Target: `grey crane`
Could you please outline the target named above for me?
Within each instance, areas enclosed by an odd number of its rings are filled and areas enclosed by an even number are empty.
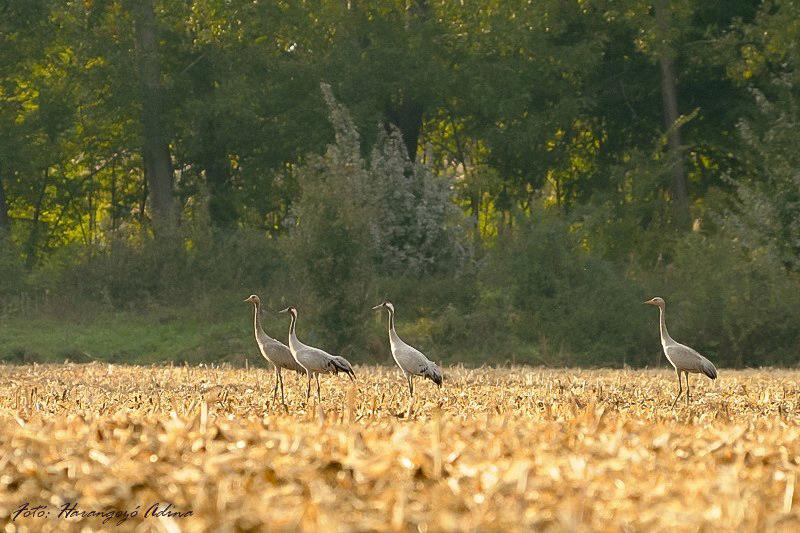
[[[243,301],[252,303],[254,307],[254,329],[256,341],[262,355],[268,362],[272,364],[275,370],[275,386],[273,390],[273,399],[277,396],[278,389],[280,386],[281,401],[285,405],[284,386],[281,370],[285,369],[301,373],[305,373],[305,369],[296,362],[291,353],[288,347],[279,341],[268,336],[264,331],[261,324],[260,311],[261,300],[257,295],[253,294]]]
[[[643,303],[659,307],[660,317],[660,336],[664,354],[675,369],[678,378],[679,388],[678,394],[672,404],[673,408],[682,393],[681,371],[686,375],[686,403],[689,404],[689,373],[702,373],[714,381],[717,377],[717,371],[714,365],[706,358],[691,348],[675,341],[668,333],[665,321],[665,300],[659,297],[655,297]]]
[[[439,367],[418,350],[403,341],[396,332],[394,319],[395,313],[394,305],[387,300],[371,308],[375,310],[386,309],[389,314],[389,338],[391,353],[396,363],[403,373],[407,380],[411,396],[414,396],[413,379],[415,375],[430,379],[440,387],[443,381],[443,376]]]
[[[291,306],[279,312],[290,314],[289,339],[289,348],[294,359],[304,370],[308,378],[307,387],[307,402],[310,397],[311,379],[313,374],[316,380],[317,385],[318,401],[321,401],[321,397],[319,377],[319,373],[330,373],[338,375],[339,372],[344,372],[354,382],[355,375],[351,364],[344,357],[332,355],[320,349],[306,345],[300,342],[296,335],[296,323],[298,314],[296,308]]]

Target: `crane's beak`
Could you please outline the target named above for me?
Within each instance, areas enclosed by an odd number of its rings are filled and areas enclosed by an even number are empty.
[[[649,300],[642,303],[650,305],[655,305],[655,303],[652,298],[651,300]]]
[[[373,307],[372,306],[372,310],[377,310],[382,308],[383,306],[383,304],[379,304],[377,305]]]
[[[288,313],[290,310],[290,308],[288,307],[280,311],[277,312],[279,313]]]
[[[249,298],[248,298],[244,300],[242,301],[244,302],[251,302],[253,301]]]

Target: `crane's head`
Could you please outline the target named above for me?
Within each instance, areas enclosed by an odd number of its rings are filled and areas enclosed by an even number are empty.
[[[243,301],[251,303],[255,305],[260,305],[261,302],[259,297],[257,295],[253,294],[248,297],[248,298]]]
[[[392,303],[385,299],[382,303],[377,305],[372,308],[373,310],[377,310],[385,308],[386,309],[390,312],[394,312],[394,307]]]
[[[279,311],[279,313],[288,313],[296,319],[297,317],[297,311],[295,307],[291,306]]]
[[[652,305],[656,306],[660,308],[664,308],[665,306],[665,300],[660,297],[656,297],[644,302],[645,304]]]

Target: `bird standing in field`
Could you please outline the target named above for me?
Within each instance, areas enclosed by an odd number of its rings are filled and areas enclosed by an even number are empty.
[[[321,401],[319,374],[324,373],[337,374],[344,371],[354,382],[355,375],[351,365],[345,358],[332,355],[320,349],[303,344],[297,338],[295,329],[298,314],[296,308],[289,307],[279,312],[290,314],[289,340],[289,348],[293,357],[298,364],[303,367],[308,379],[307,386],[307,402],[310,396],[311,381],[312,375],[316,378],[318,397],[318,401]]]
[[[284,387],[281,370],[285,369],[301,373],[305,373],[305,369],[296,362],[288,347],[279,341],[268,336],[264,331],[261,324],[260,313],[261,300],[258,296],[253,294],[243,301],[252,303],[254,307],[254,325],[255,337],[262,356],[275,367],[275,386],[273,390],[273,400],[277,395],[278,389],[280,386],[281,401],[285,405]]]
[[[686,403],[689,404],[689,373],[702,373],[713,380],[717,378],[717,370],[711,362],[693,349],[677,342],[670,336],[667,330],[665,320],[665,301],[659,297],[655,297],[643,303],[658,306],[660,314],[660,336],[664,354],[675,369],[678,378],[679,388],[678,394],[672,404],[673,408],[682,392],[681,372],[685,373],[687,386],[686,395]]]
[[[395,311],[393,304],[389,301],[385,301],[371,309],[375,310],[386,309],[389,314],[389,339],[392,356],[407,380],[411,396],[414,396],[413,380],[414,376],[421,376],[429,379],[441,387],[443,380],[443,376],[439,367],[418,350],[404,342],[398,335],[395,329],[395,323],[394,319]]]

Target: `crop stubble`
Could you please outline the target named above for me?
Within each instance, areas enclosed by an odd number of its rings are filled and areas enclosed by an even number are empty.
[[[0,366],[0,518],[7,522],[23,502],[47,505],[54,513],[66,502],[77,502],[80,509],[140,510],[140,515],[119,525],[97,519],[20,518],[6,526],[6,531],[91,530],[231,531],[266,526],[275,530],[558,530],[797,530],[800,526],[796,486],[800,462],[798,372],[779,370],[722,371],[716,384],[693,376],[691,404],[669,408],[677,387],[674,374],[665,370],[559,370],[524,367],[470,369],[450,367],[442,390],[418,379],[413,404],[396,368],[360,367],[356,384],[332,377],[323,378],[323,406],[305,404],[305,379],[286,376],[288,411],[272,401],[273,374],[269,370],[196,367],[135,367],[97,364],[83,365]],[[190,518],[143,518],[144,509],[153,502],[171,503],[176,511],[192,510]]]

